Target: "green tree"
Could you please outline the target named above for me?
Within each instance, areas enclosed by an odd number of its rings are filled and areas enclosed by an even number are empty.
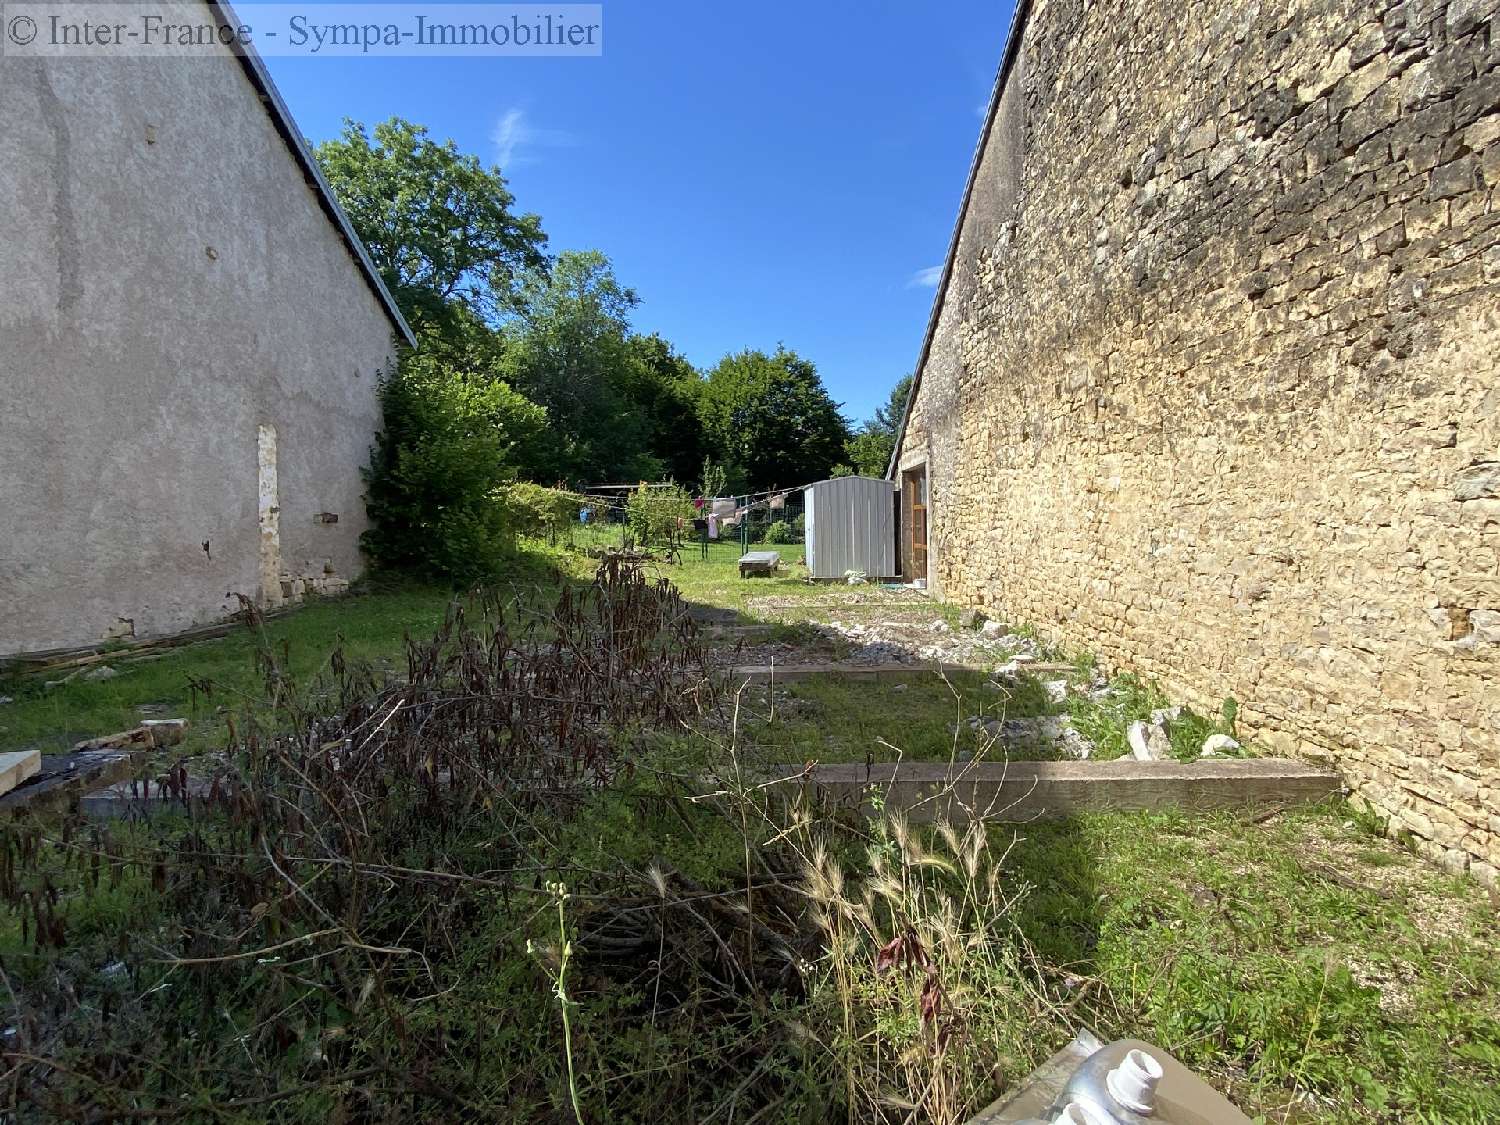
[[[843,456],[849,428],[811,362],[780,346],[772,356],[754,349],[727,356],[711,371],[703,389],[702,416],[705,433],[713,449],[741,475],[749,489],[796,485],[827,477]]]
[[[913,374],[907,374],[900,379],[893,388],[887,402],[877,408],[872,425],[877,429],[888,434],[894,442],[904,416],[907,402],[913,382]]]
[[[707,450],[699,420],[699,411],[703,388],[703,377],[693,365],[658,334],[630,336],[628,344],[632,365],[624,391],[635,404],[646,426],[646,445],[648,453],[660,462],[667,476],[682,483],[693,480],[700,469]]]
[[[692,520],[696,514],[692,501],[686,491],[675,485],[654,488],[643,484],[626,497],[628,524],[639,545],[665,544],[677,541],[681,534],[679,528],[683,522]]]
[[[879,428],[872,422],[866,422],[846,441],[845,456],[852,475],[872,477],[885,477],[894,445],[893,437]]]
[[[912,375],[907,375],[897,382],[886,402],[877,407],[874,417],[861,425],[845,443],[845,457],[851,472],[863,476],[884,477],[888,469],[912,383]]]
[[[503,369],[514,386],[548,411],[548,443],[535,468],[542,477],[597,481],[602,478],[653,479],[662,473],[662,464],[649,453],[650,419],[633,396],[640,389],[640,369],[629,341],[629,315],[639,301],[635,293],[618,282],[608,258],[598,251],[560,253],[549,271],[533,274],[522,287],[522,311],[508,328]]]
[[[372,525],[362,538],[362,546],[378,567],[471,584],[494,576],[514,536],[505,516],[503,488],[516,474],[518,452],[535,439],[545,425],[545,412],[502,382],[459,374],[428,353],[407,354],[398,369],[381,383],[383,422],[366,471],[367,509]]]
[[[461,153],[452,141],[440,144],[430,139],[425,128],[394,117],[369,132],[363,124],[346,119],[341,137],[317,145],[316,153],[323,172],[385,282],[415,330],[451,349],[493,348],[490,329],[518,308],[520,278],[545,266],[545,238],[538,215],[515,213],[514,200],[498,167],[484,167],[475,156]]]
[[[722,462],[716,461],[711,457],[705,457],[701,471],[700,482],[701,495],[707,498],[713,498],[726,495],[728,480],[728,470]]]

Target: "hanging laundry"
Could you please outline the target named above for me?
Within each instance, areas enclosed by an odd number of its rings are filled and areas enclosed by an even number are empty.
[[[707,521],[707,531],[709,539],[718,539],[719,525],[718,518],[715,514],[710,514]]]
[[[769,502],[769,506],[771,510],[781,510],[785,508],[786,494],[779,494],[772,497]]]

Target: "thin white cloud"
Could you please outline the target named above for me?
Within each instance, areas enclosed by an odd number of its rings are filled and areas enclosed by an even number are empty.
[[[922,269],[913,274],[908,282],[908,288],[934,288],[939,284],[944,267],[940,265]]]
[[[561,130],[539,128],[530,122],[524,109],[513,106],[502,114],[493,129],[491,139],[495,147],[496,161],[503,170],[517,164],[534,162],[541,158],[536,153],[537,149],[551,147],[567,147],[575,143],[571,134]]]

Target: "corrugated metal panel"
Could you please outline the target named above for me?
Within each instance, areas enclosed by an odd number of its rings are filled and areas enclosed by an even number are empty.
[[[898,573],[895,555],[895,520],[892,483],[888,480],[858,477],[844,477],[819,482],[805,488],[806,541],[805,548],[809,570],[814,578],[841,578],[850,570],[862,571],[871,578],[890,578]]]

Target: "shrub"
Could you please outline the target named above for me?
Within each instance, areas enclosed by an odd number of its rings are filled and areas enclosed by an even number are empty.
[[[581,508],[597,502],[585,496],[528,482],[516,482],[505,488],[504,505],[511,526],[515,533],[547,538],[553,542],[576,522]]]
[[[702,472],[701,494],[710,499],[723,495],[726,489],[728,480],[728,472],[726,466],[721,462],[716,462],[710,457],[705,459]]]
[[[469,377],[423,355],[410,355],[380,385],[383,421],[365,474],[367,510],[373,527],[362,536],[362,546],[376,567],[469,584],[492,577],[515,534],[507,519],[503,488],[514,475],[514,450],[541,430],[546,412],[500,381]]]
[[[655,488],[643,484],[629,495],[626,503],[628,525],[633,536],[640,545],[669,542],[678,532],[678,520],[691,520],[696,514],[691,499],[686,491],[674,484]]]
[[[784,520],[772,521],[766,528],[761,542],[775,545],[790,544],[796,541],[790,524]]]

